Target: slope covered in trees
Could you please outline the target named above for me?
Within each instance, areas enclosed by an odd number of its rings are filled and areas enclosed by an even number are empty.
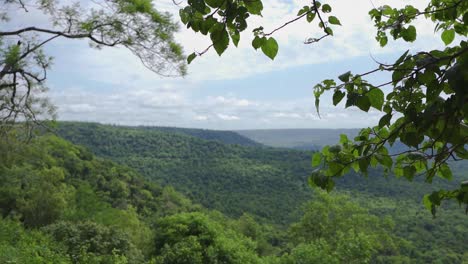
[[[285,224],[298,217],[293,214],[302,203],[311,197],[311,189],[304,184],[310,170],[310,153],[261,147],[250,147],[228,144],[223,144],[219,141],[209,141],[181,134],[143,128],[117,127],[83,123],[59,123],[58,134],[75,143],[86,146],[96,154],[126,165],[135,169],[147,178],[164,185],[172,185],[192,199],[209,208],[219,210],[231,216],[239,217],[245,211],[278,223]]]
[[[120,127],[74,123],[59,124],[59,133],[77,144],[84,144],[96,153],[127,165],[141,172],[146,178],[166,184],[170,184],[197,202],[236,218],[246,212],[265,223],[274,223],[283,227],[298,220],[303,213],[308,213],[301,205],[314,197],[310,188],[306,186],[308,173],[310,173],[311,152],[261,147],[248,147],[236,145],[228,145],[196,138],[157,131],[146,131],[139,128]],[[380,218],[389,217],[395,222],[395,233],[412,243],[406,245],[406,255],[415,257],[425,264],[430,259],[444,259],[448,255],[461,260],[468,235],[468,223],[462,209],[452,203],[443,207],[435,221],[421,202],[423,195],[438,188],[449,187],[458,183],[435,179],[433,184],[426,183],[421,179],[415,178],[413,182],[409,182],[405,179],[390,177],[384,177],[382,171],[376,169],[366,178],[353,173],[337,181],[338,190],[349,194],[358,203]],[[456,181],[466,178],[463,168],[454,167]]]
[[[403,191],[399,198],[381,197],[353,190],[345,194],[315,192],[310,199],[304,200],[305,204],[290,225],[274,226],[255,215],[244,213],[239,217],[229,218],[216,211],[211,211],[193,203],[169,186],[163,187],[145,179],[131,169],[102,158],[96,157],[88,150],[51,135],[34,137],[31,142],[1,141],[0,178],[0,262],[5,263],[252,263],[324,263],[339,263],[351,259],[358,263],[461,263],[466,256],[464,247],[468,234],[466,218],[460,210],[448,208],[435,220]],[[275,197],[277,193],[263,194],[268,202],[255,207],[261,213],[261,207],[275,207],[282,197]],[[122,130],[123,136],[130,132],[127,128],[105,127],[101,129]],[[216,196],[221,190],[205,188],[208,194]],[[112,141],[115,145],[121,141],[114,132]],[[202,141],[208,146],[219,142]],[[257,155],[266,149],[257,148]],[[284,151],[266,148],[267,151]],[[229,204],[237,211],[236,204]],[[257,195],[250,199],[260,199]],[[236,145],[223,145],[230,148]],[[289,162],[296,164],[290,157]]]
[[[257,221],[246,213],[237,219],[231,219],[215,211],[209,211],[192,203],[169,187],[161,187],[148,181],[130,169],[104,159],[98,158],[82,147],[76,146],[56,136],[46,135],[34,139],[27,144],[13,140],[1,141],[0,186],[0,263],[201,263],[232,263],[236,264],[253,263],[296,263],[306,256],[310,263],[317,263],[325,253],[332,263],[338,263],[344,259],[353,258],[361,263],[376,260],[402,258],[400,247],[404,240],[392,234],[393,227],[387,223],[382,223],[365,209],[350,201],[348,197],[319,194],[319,198],[309,205],[305,216],[287,232]],[[356,212],[353,219],[362,223],[361,227],[356,227],[349,221],[341,224],[339,229],[332,229],[337,214],[347,214]],[[306,221],[313,221],[310,217],[320,212],[315,219],[323,223],[320,229],[316,229]],[[338,245],[340,250],[334,252],[325,251]],[[373,229],[365,229],[363,225],[372,225]],[[328,211],[323,211],[320,206],[328,207]],[[296,236],[297,231],[303,235]]]

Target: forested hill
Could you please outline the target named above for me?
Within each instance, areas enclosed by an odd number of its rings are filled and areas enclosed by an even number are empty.
[[[126,128],[135,130],[150,131],[157,131],[166,132],[172,134],[187,135],[206,140],[218,141],[222,143],[229,144],[234,144],[246,146],[261,146],[262,144],[255,141],[247,137],[243,136],[236,132],[231,131],[219,130],[198,129],[190,128],[168,127],[146,126],[128,127],[130,126],[120,126],[108,125],[112,127]],[[100,123],[84,122],[60,122],[60,126],[69,129],[76,131],[83,131],[98,130],[103,127]]]
[[[83,123],[59,123],[57,134],[77,144],[84,145],[98,155],[128,166],[135,169],[147,178],[164,185],[171,185],[194,201],[232,216],[238,217],[245,211],[277,223],[286,224],[298,218],[297,211],[301,205],[311,197],[311,190],[306,183],[311,170],[310,163],[311,153],[305,152],[265,147],[252,147],[233,144],[224,144],[219,141],[210,141],[179,133],[165,132],[155,129],[144,129],[137,127],[121,127]]]
[[[252,147],[224,144],[218,141],[210,141],[178,133],[165,132],[155,129],[146,129],[82,123],[60,123],[58,129],[59,134],[72,142],[86,146],[96,154],[126,165],[137,170],[147,178],[164,185],[171,185],[194,201],[212,209],[216,209],[231,216],[237,217],[246,212],[259,216],[269,221],[284,225],[297,219],[297,211],[303,203],[311,197],[312,190],[307,184],[307,179],[311,172],[311,152],[267,147]],[[423,195],[443,187],[449,189],[457,184],[461,176],[461,170],[455,171],[456,178],[454,182],[440,181],[436,179],[434,184],[428,184],[418,179],[413,182],[393,177],[384,177],[381,171],[373,170],[367,179],[353,173],[337,181],[337,189],[380,197],[410,201],[419,205]]]
[[[236,144],[246,146],[260,146],[263,145],[247,137],[243,136],[236,132],[230,131],[217,130],[199,129],[188,128],[166,127],[158,127],[140,126],[137,128],[148,130],[156,130],[165,132],[178,133],[184,134],[196,137],[201,139],[218,141],[227,144]]]

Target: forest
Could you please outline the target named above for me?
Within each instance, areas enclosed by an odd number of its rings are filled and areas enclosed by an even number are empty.
[[[0,242],[0,263],[31,264],[232,264],[413,263],[468,264],[468,69],[468,0],[437,0],[369,3],[362,13],[363,2],[327,1],[198,0],[179,1],[127,0],[95,1],[67,0],[4,0],[0,5]],[[342,127],[350,129],[313,129],[291,130],[284,127]],[[304,86],[313,99],[304,106]],[[348,59],[354,64],[341,72]],[[298,48],[294,41],[312,49]],[[237,91],[247,98],[236,97]],[[325,71],[333,70],[334,78]]]
[[[468,223],[464,210],[453,203],[444,205],[434,219],[421,202],[422,195],[434,188],[447,187],[444,182],[429,184],[416,180],[410,183],[391,177],[385,178],[378,169],[366,179],[357,175],[348,177],[337,185],[337,190],[329,194],[306,186],[312,152],[272,147],[252,143],[248,138],[224,132],[197,130],[180,130],[172,128],[124,127],[86,123],[59,122],[53,133],[42,130],[28,143],[12,140],[2,143],[0,203],[2,218],[0,226],[0,262],[5,263],[325,263],[459,263],[467,261]],[[204,139],[215,134],[217,139]]]

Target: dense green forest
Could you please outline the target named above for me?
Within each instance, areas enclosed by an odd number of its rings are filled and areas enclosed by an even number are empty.
[[[310,152],[280,149],[261,146],[245,146],[223,142],[221,134],[211,141],[173,130],[121,127],[84,123],[59,123],[58,134],[84,146],[78,146],[49,133],[34,137],[29,143],[13,138],[1,142],[0,177],[0,263],[285,263],[463,263],[467,258],[468,222],[464,213],[459,207],[452,205],[444,206],[435,220],[421,204],[419,194],[429,190],[431,186],[418,182],[411,183],[379,177],[364,179],[354,175],[341,182],[338,191],[328,194],[306,187],[306,176],[310,169]],[[423,189],[412,192],[410,186]],[[143,169],[150,162],[158,164]],[[175,170],[181,175],[177,176],[170,170]]]

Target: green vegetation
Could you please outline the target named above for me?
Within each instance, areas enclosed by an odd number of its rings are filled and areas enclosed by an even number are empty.
[[[408,4],[401,8],[385,5],[371,9],[369,15],[376,29],[376,41],[384,48],[390,39],[414,42],[417,38],[416,20],[425,18],[433,22],[434,31],[443,44],[441,48],[427,51],[406,51],[393,64],[376,62],[375,69],[355,74],[350,70],[338,76],[338,80],[328,79],[314,86],[315,106],[319,114],[320,97],[326,92],[333,92],[332,102],[335,106],[344,100],[345,108],[354,107],[366,113],[372,108],[382,113],[376,126],[360,130],[359,135],[353,138],[341,137],[338,144],[324,147],[313,159],[314,172],[310,176],[309,185],[329,191],[333,189],[337,180],[351,171],[368,175],[370,167],[380,166],[398,176],[402,176],[410,180],[423,174],[427,182],[432,182],[435,176],[452,179],[452,172],[448,162],[468,159],[468,106],[468,94],[465,89],[468,84],[468,43],[466,39],[468,32],[468,2],[463,0],[430,0],[422,10]],[[180,17],[183,24],[194,31],[209,36],[212,43],[205,51],[188,55],[188,62],[206,53],[212,46],[220,56],[228,47],[231,41],[236,47],[240,40],[240,33],[248,28],[249,17],[262,15],[263,5],[262,0],[250,1],[244,0],[212,1],[188,1],[186,8],[180,9]],[[310,23],[317,23],[322,32],[321,36],[307,38],[304,44],[311,44],[333,35],[336,27],[341,26],[341,22],[332,12],[333,8],[329,4],[314,0],[298,10],[296,17],[268,32],[262,26],[254,28],[252,46],[256,50],[261,49],[265,55],[272,59],[276,57],[279,47],[274,37],[275,33],[300,20]],[[443,200],[451,199],[465,205],[468,211],[468,182],[461,182],[455,187],[435,191],[425,196],[424,204],[434,215]],[[392,78],[386,81],[370,82],[365,79],[379,72],[384,72]],[[390,153],[389,148],[398,141],[408,147],[400,153]]]
[[[55,109],[44,96],[47,89],[47,71],[51,68],[53,59],[45,53],[45,46],[60,39],[69,41],[84,40],[89,41],[90,47],[99,49],[105,47],[124,47],[137,57],[150,70],[161,75],[185,75],[187,70],[181,45],[175,42],[173,35],[178,29],[178,25],[172,21],[172,17],[166,12],[162,12],[156,9],[151,0],[121,0],[108,2],[104,5],[98,4],[84,4],[77,1],[43,0],[38,1],[8,0],[3,3],[3,8],[0,12],[0,88],[1,92],[0,115],[0,137],[14,127],[16,131],[20,125],[28,132],[34,124],[39,123],[45,118],[55,118]],[[39,15],[42,20],[36,20]]]
[[[243,192],[230,192],[241,200],[257,200],[264,196],[263,203],[251,203],[248,211],[235,204],[224,205],[221,209],[226,210],[230,217],[195,204],[169,186],[163,187],[141,176],[131,169],[94,155],[84,147],[77,146],[55,136],[47,134],[33,138],[29,143],[12,138],[1,142],[0,184],[0,262],[11,263],[278,263],[342,263],[346,261],[353,263],[461,263],[466,257],[464,246],[467,242],[468,230],[466,218],[458,208],[443,208],[440,216],[435,220],[405,188],[404,181],[398,187],[401,191],[397,197],[389,191],[381,193],[386,184],[384,178],[368,179],[375,186],[383,185],[382,189],[360,191],[366,181],[361,180],[361,184],[343,182],[344,194],[306,193],[306,184],[298,185],[307,178],[299,176],[290,192],[305,196],[295,201],[289,197],[289,209],[274,205],[287,197],[275,196],[287,192],[281,185],[256,185],[257,189],[266,189],[242,198]],[[188,146],[194,153],[206,151],[231,152],[231,162],[256,162],[265,165],[262,174],[258,171],[247,177],[258,178],[267,173],[273,182],[281,174],[268,174],[267,161],[279,153],[285,164],[298,164],[309,160],[310,156],[301,151],[234,145],[151,129],[105,126],[94,124],[67,123],[60,126],[76,140],[86,138],[103,140],[107,138],[117,147],[131,155],[132,146],[138,148],[159,146],[158,151],[176,159],[176,146]],[[214,197],[229,192],[230,185],[223,185],[224,177],[210,180],[220,189],[199,189]],[[264,207],[273,207],[272,214],[297,212],[281,219],[259,214]],[[202,163],[207,166],[196,168],[208,172],[212,163]],[[114,153],[107,146],[102,153]],[[95,150],[109,145],[96,145]],[[235,157],[242,153],[244,160]],[[148,141],[139,142],[140,136]],[[277,167],[276,171],[289,168]],[[126,137],[133,136],[130,143]],[[173,185],[179,189],[180,182]],[[192,189],[201,187],[192,184]],[[161,168],[157,175],[163,175]],[[121,145],[124,141],[132,144]]]
[[[58,130],[59,134],[75,143],[85,145],[98,155],[108,158],[138,170],[148,179],[159,182],[163,185],[171,185],[205,207],[218,210],[230,217],[272,224],[278,230],[285,230],[288,225],[297,221],[310,210],[302,207],[304,203],[317,198],[306,185],[307,176],[310,172],[310,152],[264,147],[252,147],[220,143],[154,129],[109,126],[85,123],[68,123],[59,123]],[[401,250],[408,257],[422,260],[425,253],[436,259],[443,259],[445,254],[452,253],[461,258],[468,229],[466,217],[456,205],[445,206],[442,213],[434,220],[423,206],[421,200],[424,194],[440,188],[451,188],[455,183],[435,179],[432,185],[417,177],[413,182],[393,177],[383,177],[383,171],[376,169],[366,179],[354,173],[337,181],[337,189],[352,197],[354,201],[379,218],[389,217],[395,224],[393,232],[410,243],[406,244],[407,251]],[[262,252],[278,252],[277,247],[284,248],[287,244],[281,234],[262,238]],[[463,173],[467,167],[458,162],[454,168],[455,180],[467,179]],[[249,223],[244,229],[266,229]],[[248,237],[259,237],[252,231]],[[265,233],[271,234],[271,230]]]
[[[205,207],[218,210],[232,217],[239,217],[245,212],[257,215],[270,222],[286,224],[299,217],[297,210],[302,203],[310,199],[312,191],[305,184],[306,178],[310,173],[310,153],[262,147],[251,147],[229,144],[224,144],[219,141],[209,141],[182,134],[170,133],[154,129],[107,126],[95,124],[75,123],[59,123],[57,133],[75,144],[84,145],[96,154],[137,170],[146,178],[164,185],[170,185]],[[226,133],[221,132],[219,138]],[[205,133],[203,129],[198,133]]]

